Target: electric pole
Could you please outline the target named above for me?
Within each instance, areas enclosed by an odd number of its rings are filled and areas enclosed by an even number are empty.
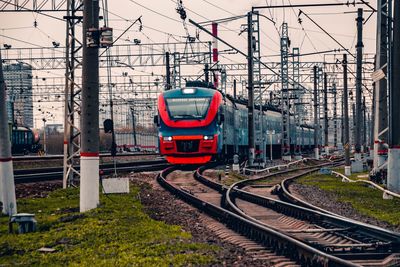
[[[13,167],[10,136],[8,121],[8,117],[6,107],[6,86],[4,78],[1,54],[1,49],[0,52],[0,199],[3,204],[2,213],[8,215],[16,214],[17,212],[14,180]]]
[[[136,124],[134,110],[134,102],[133,105],[130,109],[131,110],[132,122],[133,135],[134,141],[134,147],[136,150],[137,146],[137,142],[136,129]]]
[[[358,16],[356,20],[357,22],[357,43],[356,47],[357,51],[356,62],[357,63],[356,68],[356,96],[355,119],[355,152],[354,156],[356,161],[361,161],[361,157],[362,131],[363,126],[362,119],[362,67],[363,47],[364,47],[362,39],[363,25],[363,9],[359,7],[358,12]],[[361,172],[362,170],[356,170]]]
[[[328,132],[329,123],[328,120],[328,88],[327,73],[324,73],[324,103],[323,101],[324,109],[324,141],[325,151],[326,155],[329,155],[329,151]]]
[[[254,94],[253,71],[253,30],[252,13],[248,12],[247,16],[248,38],[248,53],[247,57],[248,61],[248,134],[249,156],[249,166],[253,165],[255,156],[255,149],[254,126]]]
[[[393,39],[393,69],[392,73],[397,74],[392,76],[392,81],[393,87],[391,87],[390,96],[390,106],[389,137],[388,170],[388,189],[396,192],[400,192],[400,129],[398,124],[400,120],[400,110],[399,106],[400,98],[400,78],[398,74],[400,70],[400,3],[396,0],[394,8],[394,16]]]
[[[343,85],[344,87],[343,94],[344,120],[344,137],[345,159],[345,175],[350,175],[351,173],[350,152],[349,131],[348,102],[348,94],[347,67],[347,54],[344,54],[342,63],[343,69]]]
[[[336,151],[337,147],[337,138],[338,134],[337,123],[337,94],[336,85],[334,82],[333,87],[333,101],[334,99],[333,108],[333,114],[334,132],[334,148]]]
[[[170,64],[170,53],[168,52],[167,51],[165,56],[166,64],[166,86],[165,90],[170,90],[171,88],[171,81]]]
[[[84,212],[96,208],[99,203],[99,52],[99,2],[96,0],[84,0],[83,23],[83,47],[82,70],[82,95],[81,118],[81,155],[80,164],[81,168],[80,191],[80,212]]]
[[[367,146],[367,123],[366,106],[366,98],[367,97],[363,96],[362,110],[363,114],[363,129],[362,134],[363,132],[363,138],[362,142],[363,152],[366,152]]]
[[[314,82],[314,89],[313,93],[314,99],[314,142],[315,147],[314,149],[315,153],[315,157],[318,161],[319,159],[319,127],[318,108],[319,104],[318,103],[318,91],[317,72],[317,66],[314,66],[313,70]]]

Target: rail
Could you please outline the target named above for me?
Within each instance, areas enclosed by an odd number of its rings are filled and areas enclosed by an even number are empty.
[[[308,159],[309,158],[305,158],[298,160],[290,163],[281,165],[277,165],[262,169],[259,170],[247,168],[243,168],[243,171],[251,173],[256,174],[263,172],[267,172],[268,173],[273,170],[275,169],[280,170],[280,169],[289,168],[290,166],[298,164],[302,162],[306,162]]]
[[[359,179],[355,180],[353,180],[344,175],[340,173],[335,171],[331,171],[331,174],[335,175],[336,177],[340,177],[342,178],[342,182],[359,183],[365,183],[370,185],[379,190],[383,192],[383,199],[389,199],[392,197],[400,198],[400,194],[393,192],[382,187],[377,184],[376,184],[371,181]]]

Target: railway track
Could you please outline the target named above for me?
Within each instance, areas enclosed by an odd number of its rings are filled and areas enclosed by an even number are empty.
[[[23,169],[14,171],[14,179],[16,184],[22,183],[37,182],[55,180],[62,180],[63,174],[63,167],[49,167],[47,168]],[[164,160],[153,160],[141,161],[116,163],[117,172],[129,172],[136,171],[134,172],[151,171],[160,170],[164,169],[170,165]],[[100,164],[100,170],[105,174],[110,174],[114,172],[114,164]],[[81,168],[77,165],[76,169],[78,170]]]
[[[59,160],[63,159],[64,155],[55,155],[37,156],[27,155],[25,156],[13,156],[12,159],[16,162],[25,161],[40,160],[38,161],[47,160]],[[131,157],[150,156],[156,156],[160,154],[156,153],[152,153],[148,152],[150,153],[120,153],[116,155],[117,159],[119,157]],[[107,157],[111,157],[111,153],[102,153],[98,156],[101,158]],[[80,156],[75,157],[78,159],[79,157]]]
[[[273,198],[263,196],[247,191],[246,187],[255,182],[246,180],[239,182],[227,187],[202,175],[203,167],[193,173],[189,172],[174,174],[175,168],[168,168],[158,175],[158,181],[165,187],[193,205],[226,224],[232,230],[243,236],[235,237],[230,237],[228,233],[222,233],[222,237],[227,237],[234,240],[240,245],[241,241],[248,246],[250,241],[243,241],[244,235],[257,243],[249,246],[255,258],[265,259],[268,264],[276,266],[295,266],[299,264],[303,266],[399,266],[400,235],[386,230],[299,206]],[[288,173],[296,173],[291,177],[303,175],[312,170],[303,168],[283,171],[267,175],[271,177]],[[216,233],[221,233],[221,229]]]

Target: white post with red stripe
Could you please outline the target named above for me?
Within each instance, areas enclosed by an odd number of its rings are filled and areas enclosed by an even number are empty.
[[[8,122],[8,118],[6,108],[6,87],[4,79],[2,64],[1,53],[0,54],[0,200],[3,204],[2,213],[4,214],[11,215],[17,213],[14,179],[12,158],[11,151],[11,145],[9,129]]]
[[[83,25],[83,47],[82,70],[82,84],[81,123],[81,153],[80,164],[81,168],[80,187],[80,212],[84,212],[96,208],[99,203],[99,112],[99,50],[98,45],[88,44],[87,33],[95,31],[99,29],[99,2],[94,0],[84,0]]]
[[[212,34],[213,38],[212,43],[212,61],[214,64],[214,66],[217,66],[218,60],[218,38],[217,40],[218,34],[218,24],[214,22],[212,24]],[[217,89],[218,88],[219,82],[219,77],[217,71],[214,71],[213,73],[214,85]]]

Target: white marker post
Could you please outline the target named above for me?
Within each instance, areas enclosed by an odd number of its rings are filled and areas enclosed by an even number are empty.
[[[9,215],[16,214],[17,212],[13,168],[11,149],[10,132],[9,134],[8,118],[6,108],[6,87],[4,79],[1,54],[0,52],[0,199],[3,204],[2,213]]]

